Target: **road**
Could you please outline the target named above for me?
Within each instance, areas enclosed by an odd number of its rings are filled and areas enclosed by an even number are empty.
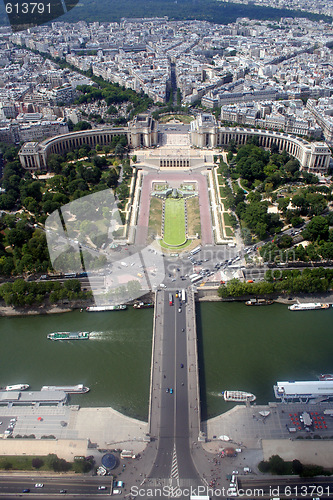
[[[255,479],[242,478],[238,483],[238,488],[242,496],[244,497],[244,492],[248,491],[247,497],[251,496],[251,498],[268,498],[275,497],[282,498],[304,499],[327,498],[332,498],[333,494],[333,483],[332,478],[319,477],[315,478],[306,478],[292,477],[288,476],[288,477]]]
[[[65,498],[73,494],[79,495],[80,500],[86,497],[91,499],[92,494],[94,498],[107,494],[110,495],[111,477],[105,478],[78,475],[76,476],[69,475],[45,476],[42,477],[35,473],[25,477],[6,473],[6,475],[0,475],[0,497],[8,498],[9,495],[14,495],[23,494],[23,489],[29,489],[28,498],[50,498],[50,494],[53,498],[58,497]],[[44,485],[41,489],[34,486],[40,482]],[[99,490],[98,486],[105,486],[106,490]],[[60,490],[66,490],[66,494],[60,494]]]

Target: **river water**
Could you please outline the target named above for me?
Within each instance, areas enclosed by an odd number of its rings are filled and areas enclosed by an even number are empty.
[[[83,406],[110,406],[128,415],[147,420],[148,409],[153,309],[137,310],[130,308],[126,311],[97,313],[75,312],[52,315],[0,318],[0,385],[19,383],[29,383],[32,390],[39,390],[42,385],[71,385],[82,383],[90,387],[90,393],[72,396],[71,402]],[[314,380],[319,373],[333,373],[333,337],[332,333],[333,309],[321,311],[290,312],[285,305],[276,304],[265,307],[247,307],[241,303],[212,303],[197,304],[198,345],[203,418],[214,416],[231,408],[233,403],[225,403],[221,394],[224,389],[238,389],[253,392],[259,404],[274,400],[273,385],[277,380]],[[61,330],[66,331],[84,330],[92,332],[89,341],[53,342],[46,339],[48,333]]]

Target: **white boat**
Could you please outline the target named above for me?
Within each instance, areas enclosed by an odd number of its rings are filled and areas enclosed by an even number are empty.
[[[254,394],[243,391],[239,391],[239,390],[235,391],[231,391],[227,390],[222,392],[225,401],[245,402],[250,401],[248,402],[252,402],[256,400],[256,396]]]
[[[16,384],[14,385],[9,385],[5,387],[5,391],[21,391],[25,390],[29,388],[29,385],[27,384]]]
[[[299,311],[312,310],[327,309],[331,306],[330,305],[325,303],[298,303],[288,306],[288,309],[292,311]]]
[[[126,310],[127,308],[127,306],[123,304],[119,304],[121,305],[114,305],[94,306],[88,306],[86,309],[87,312],[96,312],[111,311]]]
[[[66,393],[85,393],[89,392],[89,388],[84,386],[83,384],[78,384],[74,386],[43,386],[40,391],[62,391]]]

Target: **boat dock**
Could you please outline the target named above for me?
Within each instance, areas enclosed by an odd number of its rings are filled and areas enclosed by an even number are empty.
[[[43,405],[61,405],[67,402],[68,395],[63,391],[27,391],[23,392],[19,391],[12,391],[8,392],[0,392],[0,405],[4,405],[10,407],[18,405],[32,405],[36,406]]]
[[[284,401],[300,400],[305,401],[312,399],[322,398],[327,399],[333,397],[333,381],[327,380],[320,380],[316,381],[281,381],[274,385],[274,389],[275,397]]]

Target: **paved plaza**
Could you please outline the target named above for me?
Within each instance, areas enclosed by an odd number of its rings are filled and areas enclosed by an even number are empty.
[[[13,436],[35,436],[34,443],[38,443],[43,436],[53,436],[58,440],[63,440],[61,447],[57,450],[60,457],[67,458],[72,458],[73,441],[80,443],[81,454],[75,451],[74,455],[88,455],[88,440],[91,447],[105,449],[129,449],[136,453],[141,452],[146,446],[145,438],[148,431],[148,424],[126,416],[110,408],[79,408],[74,406],[50,407],[43,406],[38,408],[30,407],[24,407],[0,408],[0,434],[4,433],[11,419],[16,418]],[[18,449],[27,454],[32,453],[31,442],[19,438],[0,440],[0,445],[6,446],[3,451],[7,450],[16,442],[21,443],[19,448],[12,448],[14,455]],[[41,445],[41,454],[50,453],[55,451],[47,451],[48,443],[51,450],[53,450],[53,439],[49,439]],[[2,454],[0,446],[0,455]]]

